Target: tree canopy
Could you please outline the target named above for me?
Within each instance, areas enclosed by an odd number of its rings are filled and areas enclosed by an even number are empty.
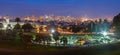
[[[120,12],[118,15],[114,16],[112,26],[115,27],[115,33],[120,33]]]
[[[20,22],[21,20],[18,16],[15,20],[16,22]]]
[[[27,23],[23,25],[22,28],[23,30],[27,32],[31,32],[32,29],[34,29],[32,25],[29,23]]]

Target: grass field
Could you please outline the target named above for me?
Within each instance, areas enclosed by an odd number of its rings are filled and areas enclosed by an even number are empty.
[[[10,41],[0,41],[0,48],[4,49],[3,51],[1,50],[0,49],[0,54],[5,55],[3,54],[8,55],[35,55],[33,54],[40,55],[119,55],[120,53],[120,43],[110,44],[97,45],[93,46],[81,47],[64,47],[56,46],[58,47],[52,46],[44,46],[36,45],[34,44],[30,46],[26,46],[22,43],[18,41],[19,42],[12,41],[8,40]],[[5,49],[8,50],[9,51],[5,51]]]

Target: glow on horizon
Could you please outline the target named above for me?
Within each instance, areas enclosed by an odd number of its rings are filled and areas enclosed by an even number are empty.
[[[48,14],[46,15],[55,14],[57,16],[66,16],[70,15],[74,17],[81,17],[85,15],[86,14],[89,16],[87,17],[96,18],[105,18],[112,17],[118,14],[120,10],[120,6],[119,8],[120,2],[119,4],[120,0],[0,0],[0,15],[5,16],[5,15],[14,16],[31,16],[33,14],[37,15],[35,16],[43,15]]]

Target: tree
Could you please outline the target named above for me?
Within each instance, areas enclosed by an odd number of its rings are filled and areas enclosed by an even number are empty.
[[[1,22],[0,24],[0,28],[1,30],[4,26]]]
[[[20,24],[18,22],[13,29],[19,31],[21,31],[22,28]]]
[[[88,41],[92,39],[92,37],[86,34],[85,37],[87,41],[88,39]]]
[[[77,25],[73,25],[71,29],[72,29],[72,32],[76,33],[80,31],[81,28]]]
[[[20,22],[21,20],[18,16],[15,20],[16,22]]]
[[[119,24],[120,20],[120,12],[118,15],[114,16],[112,26],[115,27],[115,32],[116,34],[120,33],[120,22]]]
[[[22,28],[25,32],[31,32],[32,29],[34,29],[32,25],[29,23],[27,23],[23,25]]]
[[[103,30],[107,32],[109,32],[110,26],[110,25],[107,19],[104,19],[103,24]]]
[[[103,26],[103,22],[102,19],[99,19],[98,26],[98,32],[102,32],[103,31],[103,27],[102,29]]]
[[[17,23],[14,28],[15,29],[21,29],[21,27],[19,23]]]
[[[98,30],[98,22],[99,21],[95,20],[95,31],[97,34]]]
[[[12,28],[11,24],[8,24],[6,29],[7,29],[11,30]]]
[[[20,34],[21,35],[21,39],[23,43],[25,46],[26,47],[30,47],[32,44],[31,40],[32,36],[28,34],[22,34],[24,33]]]
[[[60,33],[57,31],[56,30],[53,34],[53,39],[54,39],[56,43],[54,44],[58,45],[59,43],[58,44]]]
[[[0,23],[0,38],[3,37],[4,31],[2,30],[4,27],[3,23]]]
[[[95,30],[95,24],[92,20],[88,25],[88,32],[94,32]]]

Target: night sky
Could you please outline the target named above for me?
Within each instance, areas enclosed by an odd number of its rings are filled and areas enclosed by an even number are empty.
[[[45,15],[45,14],[49,15],[51,14],[63,16],[68,16],[68,15],[76,17],[80,17],[86,15],[89,17],[94,18],[103,18],[112,17],[118,14],[119,12],[120,14],[120,0],[0,0],[0,15],[5,16],[5,15],[14,16],[31,16],[33,14],[37,16],[40,15]]]

